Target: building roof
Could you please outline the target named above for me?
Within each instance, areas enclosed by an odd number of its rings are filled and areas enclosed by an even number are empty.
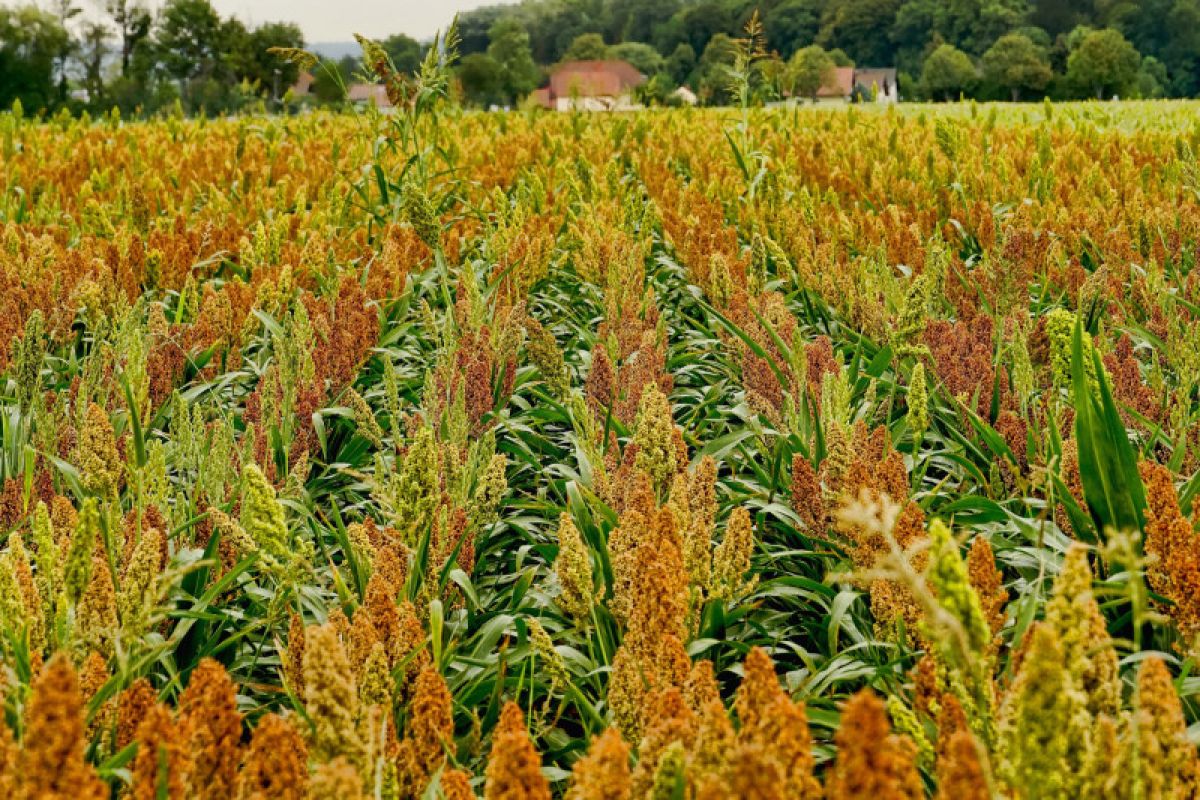
[[[302,71],[298,76],[296,82],[292,85],[291,91],[294,96],[303,96],[308,95],[315,80],[314,74],[309,71]]]
[[[627,62],[616,60],[566,62],[558,66],[551,74],[549,88],[549,99],[560,97],[618,97],[645,83],[646,77]]]
[[[854,67],[835,67],[830,79],[825,82],[816,93],[819,98],[830,98],[849,97],[853,92],[855,71]]]
[[[380,108],[391,108],[391,103],[387,95],[386,87],[380,84],[356,83],[348,86],[347,99],[352,102],[371,103]]]
[[[873,86],[877,86],[882,90],[896,85],[897,73],[896,68],[854,68],[854,85],[860,85],[869,89]]]

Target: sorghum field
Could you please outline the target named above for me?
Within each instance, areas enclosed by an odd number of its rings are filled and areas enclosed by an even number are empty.
[[[0,796],[19,798],[896,798],[1193,797],[1200,787],[1197,753],[1200,546],[1192,511],[1200,484],[1200,128],[1194,103],[678,111],[624,115],[466,114],[449,105],[435,72],[414,83],[400,112],[141,122],[0,117],[0,537],[0,613],[4,714],[0,730]]]

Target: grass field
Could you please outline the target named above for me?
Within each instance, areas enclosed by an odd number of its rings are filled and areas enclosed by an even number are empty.
[[[435,84],[401,113],[138,122],[0,117],[0,659],[6,724],[0,723],[0,796],[24,798],[607,798],[1190,797],[1200,789],[1197,754],[1200,545],[1191,513],[1200,483],[1200,103],[1159,103],[643,112],[629,115],[471,115],[447,106]]]

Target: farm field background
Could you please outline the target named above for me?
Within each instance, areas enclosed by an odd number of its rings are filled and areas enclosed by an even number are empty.
[[[438,798],[1188,797],[1200,790],[1196,745],[1200,551],[1192,514],[1200,476],[1199,104],[1167,102],[639,112],[627,115],[463,114],[426,96],[405,113],[136,122],[0,117],[0,525],[1,797]]]

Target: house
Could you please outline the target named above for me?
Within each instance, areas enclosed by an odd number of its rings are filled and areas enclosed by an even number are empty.
[[[854,89],[854,67],[835,67],[829,78],[818,90],[816,99],[818,103],[844,102],[850,100]]]
[[[898,102],[897,72],[896,68],[854,68],[854,85],[856,92],[860,92],[863,96],[880,103],[891,103]]]
[[[298,98],[310,95],[315,78],[312,72],[306,70],[301,72],[298,76],[296,82],[290,87],[289,91],[292,96]]]
[[[638,107],[633,96],[634,90],[646,82],[646,77],[630,64],[621,60],[569,61],[556,67],[551,74],[548,85],[532,93],[531,101],[545,108],[560,111],[579,110],[600,111],[633,109]]]
[[[392,104],[387,94],[386,87],[381,84],[356,83],[349,85],[347,93],[347,100],[358,105],[372,105],[380,109],[392,109]]]
[[[856,99],[886,103],[898,102],[897,72],[895,68],[876,68],[836,67],[827,81],[818,91],[817,101],[827,103],[852,101]]]

